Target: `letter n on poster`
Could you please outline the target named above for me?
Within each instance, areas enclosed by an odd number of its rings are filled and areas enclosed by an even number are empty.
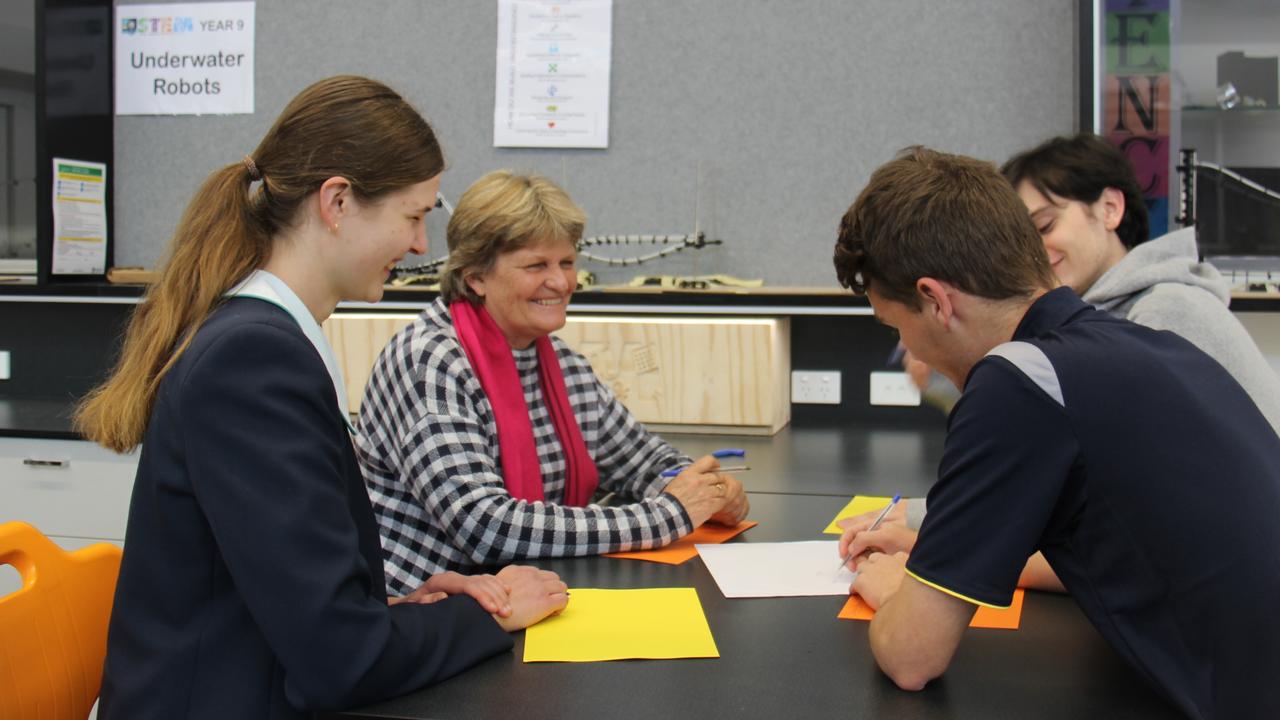
[[[495,147],[607,148],[608,144],[611,44],[612,0],[499,0],[494,127]]]

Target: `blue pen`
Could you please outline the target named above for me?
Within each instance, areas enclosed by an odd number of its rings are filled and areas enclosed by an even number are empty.
[[[890,367],[898,367],[900,364],[906,352],[905,346],[900,342],[898,342],[887,358],[886,365]]]
[[[894,508],[901,498],[900,494],[893,496],[891,501],[881,512],[866,532],[870,532],[876,530],[890,511]],[[853,557],[851,553],[843,558],[839,567],[843,569]],[[854,580],[857,576],[858,572],[856,569],[853,573]]]
[[[713,451],[711,455],[719,459],[731,457],[745,457],[745,450],[736,448],[726,448]],[[679,467],[668,469],[659,474],[662,477],[675,477],[688,466],[679,466]],[[716,472],[728,472],[743,471],[749,469],[745,466],[738,466],[734,467],[725,467],[721,468]]]

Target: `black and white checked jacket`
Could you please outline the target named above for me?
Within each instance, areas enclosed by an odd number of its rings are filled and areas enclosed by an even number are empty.
[[[545,503],[512,499],[503,484],[494,412],[454,332],[447,306],[439,299],[390,341],[375,362],[362,403],[356,445],[364,479],[380,525],[388,591],[399,596],[412,591],[433,573],[502,564],[528,558],[584,555],[661,547],[692,531],[687,513],[673,497],[660,493],[667,481],[660,472],[691,460],[645,429],[598,379],[586,359],[552,336],[570,401],[588,451],[599,469],[600,489],[614,492],[632,503],[613,507],[562,507],[566,467],[563,451],[544,401],[538,378],[536,348],[513,351],[532,422],[544,484]]]

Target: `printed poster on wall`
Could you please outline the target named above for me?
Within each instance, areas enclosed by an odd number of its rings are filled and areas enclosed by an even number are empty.
[[[115,98],[117,115],[247,114],[254,112],[254,30],[255,2],[216,2],[206,3],[119,5],[115,8]]]
[[[105,272],[107,232],[105,193],[107,165],[100,163],[54,157],[53,165],[53,246],[50,274],[100,274]]]
[[[608,144],[612,0],[499,0],[494,137],[495,147],[607,148]]]
[[[1169,193],[1170,179],[1175,175],[1171,161],[1172,117],[1172,55],[1175,47],[1170,41],[1173,22],[1170,0],[1107,0],[1105,20],[1106,46],[1103,109],[1104,133],[1134,165],[1148,210],[1151,238],[1168,232],[1171,215]]]

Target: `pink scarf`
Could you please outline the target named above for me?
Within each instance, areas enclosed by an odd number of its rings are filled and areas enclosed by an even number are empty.
[[[529,501],[544,500],[542,477],[529,412],[511,349],[502,331],[483,306],[477,308],[464,299],[449,304],[456,334],[493,408],[497,429],[502,470],[506,487],[512,497]],[[569,400],[558,358],[549,337],[543,336],[535,340],[541,389],[566,460],[565,505],[586,506],[598,485],[598,471],[587,450]]]

